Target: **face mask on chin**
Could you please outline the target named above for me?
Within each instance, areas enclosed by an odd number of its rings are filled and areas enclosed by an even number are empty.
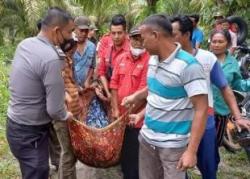
[[[133,48],[131,45],[130,50],[132,55],[136,57],[138,57],[145,52],[145,49]]]

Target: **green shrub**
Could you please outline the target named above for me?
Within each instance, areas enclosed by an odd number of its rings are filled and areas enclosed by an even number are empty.
[[[8,83],[8,76],[10,67],[10,63],[15,49],[15,46],[0,46],[0,162],[0,178],[12,179],[13,178],[18,178],[19,172],[19,171],[17,163],[14,158],[10,152],[8,144],[6,138],[5,134],[6,128],[5,129],[6,118],[6,114],[8,103],[9,98]]]
[[[11,61],[13,57],[16,46],[17,45],[6,45],[4,46],[0,46],[0,62],[4,64],[2,65],[6,65],[10,64]]]
[[[9,97],[8,84],[8,75],[10,63],[14,52],[15,47],[11,46],[1,46],[0,49],[0,124],[4,124],[5,122],[6,113],[8,102]]]

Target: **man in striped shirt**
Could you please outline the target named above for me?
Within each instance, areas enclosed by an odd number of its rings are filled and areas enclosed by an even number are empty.
[[[163,15],[154,15],[147,18],[140,27],[141,34],[144,41],[144,46],[148,51],[152,55],[149,62],[148,75],[147,79],[148,85],[148,90],[142,90],[123,100],[123,105],[127,103],[147,97],[147,104],[146,108],[145,121],[139,136],[140,144],[139,168],[140,178],[147,179],[170,179],[174,178],[178,179],[185,178],[185,170],[196,165],[196,157],[197,149],[205,128],[208,105],[207,93],[208,93],[204,72],[201,66],[193,56],[180,49],[180,44],[175,44],[172,38],[172,29],[171,24],[167,17]]]

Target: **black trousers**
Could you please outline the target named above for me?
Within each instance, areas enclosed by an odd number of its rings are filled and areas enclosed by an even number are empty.
[[[136,128],[126,127],[124,138],[124,140],[121,153],[121,168],[123,173],[124,179],[139,179],[139,171],[138,167],[139,163],[138,159],[139,157],[139,144],[138,137],[140,129],[138,128]]]
[[[226,128],[228,121],[228,120],[233,116],[229,115],[224,116],[216,114],[215,117],[216,126],[217,138],[217,142],[218,146],[221,146],[223,141],[224,133],[225,135]]]
[[[39,126],[33,126],[21,125],[16,123],[8,118],[7,123],[7,138],[10,148],[10,149],[13,154],[17,159],[19,163],[22,175],[22,179],[48,179],[49,175],[49,161],[48,142],[49,128],[50,124]]]

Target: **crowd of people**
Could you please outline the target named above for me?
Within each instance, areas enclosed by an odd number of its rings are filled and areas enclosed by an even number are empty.
[[[198,26],[199,15],[183,15],[169,16],[161,14],[151,15],[127,32],[127,24],[124,15],[116,15],[112,17],[109,28],[109,32],[98,40],[95,33],[98,29],[91,22],[87,16],[80,16],[73,18],[67,11],[54,7],[49,9],[39,24],[40,31],[37,36],[25,39],[17,46],[12,65],[9,87],[10,91],[10,98],[7,116],[7,138],[11,151],[19,163],[23,179],[45,179],[49,177],[49,157],[51,163],[58,171],[59,179],[76,179],[76,166],[77,159],[73,152],[67,122],[70,118],[77,118],[81,112],[80,96],[88,90],[94,90],[99,97],[111,104],[112,119],[116,119],[127,111],[128,107],[141,101],[146,100],[146,106],[137,113],[129,115],[129,121],[126,127],[122,147],[120,164],[124,179],[182,179],[187,178],[187,169],[197,166],[201,173],[203,179],[216,179],[218,165],[220,161],[219,150],[227,121],[232,115],[238,128],[246,128],[250,130],[250,122],[242,118],[232,90],[250,91],[250,81],[242,79],[237,61],[233,56],[237,43],[236,34],[230,30],[228,21],[223,17],[216,16],[215,25],[210,37],[210,50],[201,49],[201,45],[204,40],[204,34]],[[100,86],[92,82],[96,79],[100,80]]]

